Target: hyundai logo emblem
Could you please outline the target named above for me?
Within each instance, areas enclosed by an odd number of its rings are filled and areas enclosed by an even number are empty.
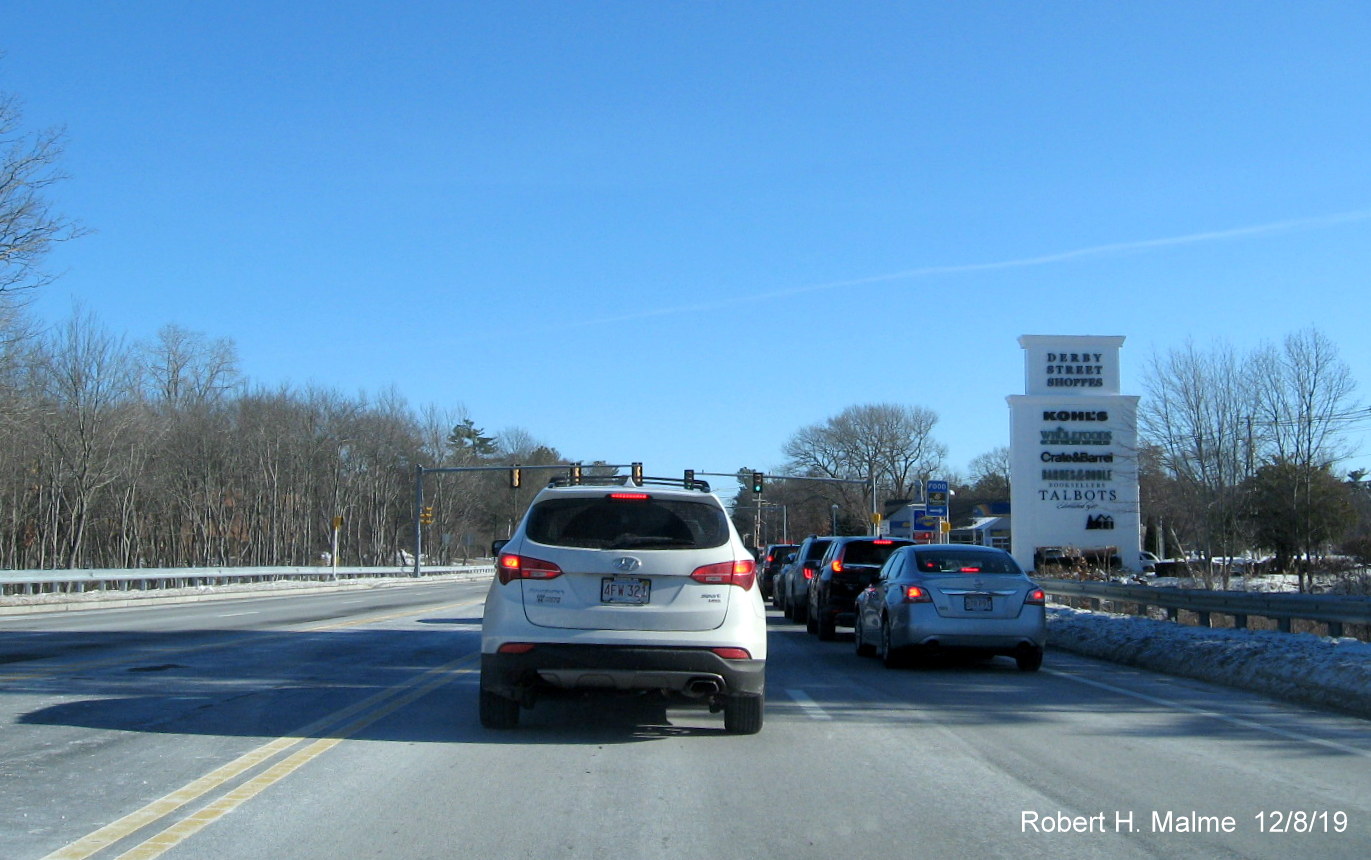
[[[613,567],[618,571],[626,573],[637,570],[640,566],[640,560],[632,557],[621,557],[613,561]]]

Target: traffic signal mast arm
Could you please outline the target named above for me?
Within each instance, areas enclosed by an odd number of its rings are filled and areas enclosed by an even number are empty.
[[[522,484],[522,472],[534,470],[544,471],[551,470],[566,471],[572,481],[580,482],[582,463],[564,463],[552,465],[500,465],[453,467],[427,467],[415,464],[415,480],[413,530],[414,553],[413,562],[413,576],[421,576],[422,526],[433,523],[432,507],[425,508],[423,490],[424,474],[435,473],[491,472],[502,471],[509,474],[511,488],[519,488]],[[630,469],[631,477],[635,483],[641,483],[643,475],[643,465],[640,461],[629,464],[594,464],[594,468],[611,469]]]
[[[872,510],[872,523],[873,533],[879,533],[880,516],[877,506],[875,483],[873,479],[847,479],[813,476],[766,475],[761,472],[753,471],[752,476],[752,490],[754,494],[759,495],[763,492],[765,479],[769,477],[774,480],[803,481],[859,485],[867,487],[871,494]]]
[[[872,482],[868,479],[846,479],[812,476],[803,476],[775,475],[767,475],[767,479],[776,480],[801,481],[808,481],[849,484],[871,486]]]
[[[744,474],[750,473],[754,480],[759,476],[763,481],[768,480],[809,481],[872,486],[873,481],[866,479],[847,479],[813,476],[798,476],[770,474],[748,470],[743,472],[715,473],[693,470],[687,470],[692,477],[696,475],[705,476],[739,478]]]

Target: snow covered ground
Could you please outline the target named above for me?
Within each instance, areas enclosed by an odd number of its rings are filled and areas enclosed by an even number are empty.
[[[1333,708],[1371,717],[1371,645],[1355,639],[1238,629],[1210,629],[1132,616],[1049,606],[1049,646],[1138,667],[1233,686],[1315,706]]]

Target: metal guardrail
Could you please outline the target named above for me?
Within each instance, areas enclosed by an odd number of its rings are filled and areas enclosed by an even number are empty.
[[[1103,601],[1138,605],[1140,614],[1146,614],[1147,608],[1153,606],[1165,608],[1171,621],[1177,621],[1179,610],[1197,613],[1200,626],[1210,627],[1212,613],[1233,616],[1235,628],[1245,629],[1250,615],[1274,619],[1282,632],[1290,632],[1292,619],[1301,619],[1326,624],[1330,636],[1342,636],[1344,624],[1371,625],[1371,599],[1351,596],[1280,593],[1255,593],[1131,585],[1084,581],[1034,579],[1048,594],[1086,598],[1096,610]]]
[[[284,580],[332,582],[347,579],[387,577],[413,577],[412,567],[400,567],[325,567],[253,567],[159,568],[108,570],[46,570],[0,571],[0,595],[76,594],[94,591],[114,591],[137,592],[165,589],[279,581]],[[424,575],[455,573],[494,573],[494,565],[486,564],[427,566],[421,569]]]

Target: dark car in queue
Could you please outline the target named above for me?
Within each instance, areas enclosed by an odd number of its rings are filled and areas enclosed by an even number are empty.
[[[820,561],[815,576],[810,585],[808,597],[807,630],[822,640],[835,639],[837,626],[853,626],[855,619],[856,598],[876,579],[882,567],[893,552],[901,547],[914,545],[911,540],[873,536],[835,537]]]
[[[771,598],[773,591],[773,583],[778,572],[798,547],[796,544],[779,543],[767,545],[760,560],[758,581],[761,595],[765,598]]]
[[[779,586],[778,603],[785,616],[799,623],[806,623],[809,585],[817,573],[819,563],[834,537],[811,535],[802,541],[794,554],[793,560],[784,567],[775,586]]]
[[[976,545],[946,544],[906,546],[891,554],[874,583],[856,599],[855,645],[858,655],[880,655],[888,668],[899,666],[915,655],[960,652],[989,657],[999,655],[1014,657],[1020,671],[1036,671],[1042,664],[1046,635],[1045,593],[1004,550]]]

